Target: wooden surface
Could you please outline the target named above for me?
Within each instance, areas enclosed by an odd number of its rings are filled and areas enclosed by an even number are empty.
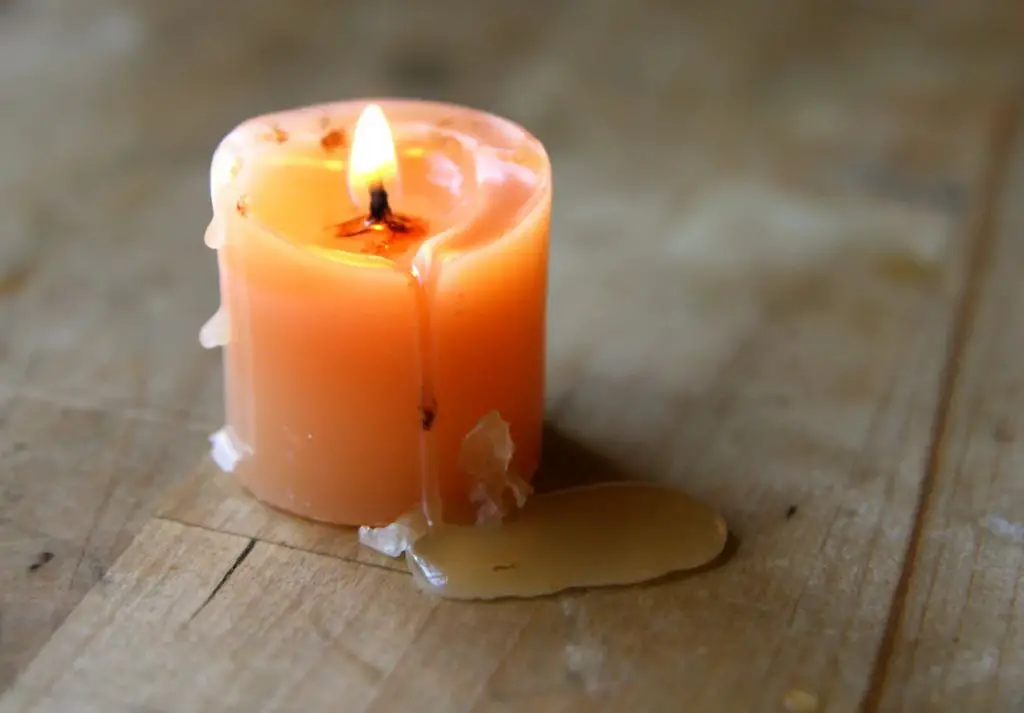
[[[1024,494],[1019,477],[1024,396],[1017,317],[1024,308],[1024,149],[1021,142],[1022,18],[1018,2],[674,2],[370,3],[16,0],[0,5],[0,211],[0,691],[0,712],[463,711],[778,711],[791,690],[811,691],[827,711],[1018,711],[1024,709]],[[551,277],[547,487],[612,476],[674,482],[721,508],[739,541],[731,560],[711,571],[644,587],[574,593],[533,602],[449,603],[423,598],[393,564],[355,547],[351,534],[290,521],[260,509],[201,461],[207,432],[220,425],[219,357],[199,350],[195,333],[217,304],[214,258],[200,240],[209,212],[205,170],[215,141],[237,121],[269,109],[374,93],[417,95],[464,102],[506,114],[538,133],[552,153],[557,187]]]

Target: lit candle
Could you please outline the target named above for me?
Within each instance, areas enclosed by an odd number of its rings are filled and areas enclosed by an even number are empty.
[[[461,442],[482,418],[496,410],[509,425],[515,449],[511,467],[528,482],[539,461],[543,408],[545,311],[551,184],[549,163],[541,143],[512,122],[478,111],[444,104],[392,100],[316,106],[253,119],[234,129],[217,148],[210,173],[214,216],[205,241],[218,251],[222,306],[199,335],[205,347],[224,346],[226,426],[212,437],[214,459],[264,503],[307,518],[351,525],[384,525],[423,503],[431,520],[464,512],[470,484],[458,466]]]

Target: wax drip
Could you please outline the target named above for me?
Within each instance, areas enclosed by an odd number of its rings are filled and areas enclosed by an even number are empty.
[[[229,314],[222,304],[210,319],[204,324],[200,330],[199,337],[200,344],[207,349],[211,349],[224,346],[230,342],[231,326]]]
[[[221,221],[216,218],[213,219],[207,228],[204,235],[204,242],[206,246],[214,250],[218,250],[224,246],[226,242],[224,227]]]
[[[443,521],[443,508],[440,488],[434,428],[439,412],[435,389],[433,364],[434,360],[432,321],[432,309],[438,276],[436,267],[432,266],[432,257],[428,248],[424,253],[426,259],[422,269],[414,262],[408,273],[413,294],[417,335],[417,360],[420,384],[420,398],[419,409],[421,456],[420,463],[421,505],[428,527],[434,527]]]
[[[420,464],[421,506],[429,528],[442,523],[442,510],[434,428],[439,413],[434,384],[432,319],[431,315],[438,276],[429,246],[423,244],[406,272],[412,292],[417,351],[416,357],[420,386],[418,410],[421,455]],[[427,236],[427,225],[421,220],[397,214],[391,207],[388,193],[382,182],[377,181],[369,187],[369,213],[333,226],[336,237],[353,237],[365,235],[373,239],[362,252],[384,255],[406,249]]]

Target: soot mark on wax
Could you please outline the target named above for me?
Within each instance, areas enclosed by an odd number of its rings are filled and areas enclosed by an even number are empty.
[[[421,429],[428,432],[432,430],[436,417],[436,405],[432,407],[428,406],[421,407]]]

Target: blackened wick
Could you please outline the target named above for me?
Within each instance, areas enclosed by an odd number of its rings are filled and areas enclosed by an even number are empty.
[[[374,183],[370,189],[370,221],[377,223],[388,223],[392,216],[387,192],[382,183]]]

